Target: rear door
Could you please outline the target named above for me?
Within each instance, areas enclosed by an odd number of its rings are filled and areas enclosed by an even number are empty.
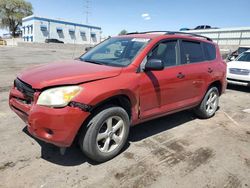
[[[204,47],[204,43],[199,41],[186,40],[182,40],[181,43],[181,54],[182,64],[184,64],[183,68],[183,72],[185,72],[185,76],[188,82],[189,88],[186,92],[185,100],[187,105],[191,105],[200,101],[203,96],[211,77],[211,74],[213,74],[213,66],[211,62],[207,58],[207,52]]]

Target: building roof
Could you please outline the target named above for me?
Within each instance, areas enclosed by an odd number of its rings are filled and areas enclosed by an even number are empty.
[[[226,28],[210,29],[206,29],[194,30],[182,31],[185,32],[200,33],[204,33],[209,32],[207,33],[218,32],[224,32],[239,31],[249,31],[250,29],[250,27],[235,27],[233,28]]]
[[[26,22],[32,20],[37,20],[51,22],[62,24],[72,25],[74,26],[85,27],[95,29],[101,30],[101,27],[94,26],[82,24],[71,22],[57,19],[53,19],[49,18],[41,17],[33,15],[26,17],[22,19],[22,22]]]

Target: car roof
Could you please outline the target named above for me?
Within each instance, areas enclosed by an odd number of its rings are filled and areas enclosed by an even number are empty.
[[[150,31],[146,32],[139,32],[129,33],[125,35],[116,36],[119,37],[137,38],[143,38],[154,39],[159,37],[162,38],[179,38],[190,39],[194,39],[207,42],[207,41],[212,42],[212,39],[209,38],[205,36],[199,35],[192,33],[185,32],[173,31]]]
[[[250,48],[250,46],[239,46],[239,48]]]

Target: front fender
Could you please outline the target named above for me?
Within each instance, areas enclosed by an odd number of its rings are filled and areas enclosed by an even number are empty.
[[[136,75],[135,77],[127,75],[126,78],[120,77],[120,76],[113,78],[102,80],[100,80],[93,82],[82,84],[83,90],[78,96],[73,99],[73,101],[88,105],[95,106],[100,104],[114,97],[122,95],[127,97],[130,101],[132,108],[132,110],[131,108],[133,120],[134,118],[138,118],[139,104],[139,82],[135,79],[140,78]]]

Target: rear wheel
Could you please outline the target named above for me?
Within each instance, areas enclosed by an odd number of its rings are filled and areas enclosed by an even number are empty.
[[[87,126],[88,127],[86,131],[82,132],[79,139],[80,146],[84,154],[88,156],[91,159],[98,162],[103,162],[108,160],[112,158],[118,154],[121,150],[125,144],[128,136],[129,130],[129,118],[127,112],[123,108],[119,107],[111,107],[103,110],[95,115],[89,122]]]
[[[199,106],[195,108],[194,112],[195,112],[198,117],[205,119],[212,117],[215,113],[218,107],[219,101],[219,92],[217,88],[218,87],[211,87],[207,92],[205,96]]]

